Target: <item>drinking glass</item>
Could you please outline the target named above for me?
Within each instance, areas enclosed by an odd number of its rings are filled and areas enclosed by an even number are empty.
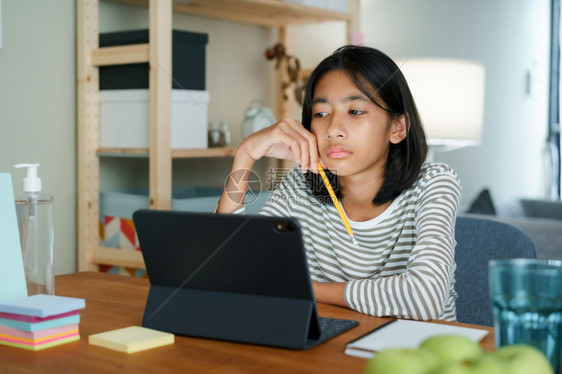
[[[536,347],[546,355],[553,367],[555,373],[561,373],[560,360],[562,348],[562,261],[554,260],[526,259],[508,259],[504,260],[492,260],[489,264],[489,272],[490,292],[495,322],[495,335],[496,347],[515,344],[526,344]]]

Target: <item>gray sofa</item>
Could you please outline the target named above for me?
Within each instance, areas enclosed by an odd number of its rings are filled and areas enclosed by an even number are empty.
[[[494,204],[489,191],[483,190],[470,206],[458,215],[474,216],[484,218],[501,221],[515,226],[527,234],[535,244],[537,257],[543,259],[557,259],[562,260],[562,202],[547,201],[543,200],[522,199]],[[256,213],[269,197],[271,193],[262,191],[255,203],[248,206],[247,213]]]
[[[491,212],[490,209],[484,214],[473,209],[472,212],[462,213],[462,215],[475,216],[501,221],[512,225],[518,228],[527,234],[534,243],[536,248],[537,258],[548,259],[557,259],[562,260],[562,202],[556,201],[551,201],[527,199],[519,199],[519,200],[497,204]]]

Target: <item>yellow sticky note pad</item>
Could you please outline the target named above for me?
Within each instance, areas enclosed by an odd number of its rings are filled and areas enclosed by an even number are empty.
[[[124,328],[95,334],[89,336],[88,340],[90,344],[118,351],[129,353],[133,353],[158,347],[174,343],[174,334],[137,326],[132,326]]]

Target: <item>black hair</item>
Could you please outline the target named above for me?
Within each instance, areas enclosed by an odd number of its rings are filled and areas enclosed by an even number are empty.
[[[358,88],[374,103],[388,113],[390,120],[405,116],[407,134],[404,140],[396,144],[390,144],[383,184],[373,200],[373,204],[380,205],[393,200],[405,190],[411,187],[418,178],[427,153],[427,147],[425,135],[420,117],[410,90],[402,73],[393,60],[381,51],[370,47],[349,45],[337,49],[334,53],[323,60],[312,72],[306,86],[303,104],[302,117],[302,124],[307,130],[311,131],[313,93],[317,82],[328,72],[338,70],[345,72]],[[317,197],[323,197],[320,201],[330,201],[328,192],[318,174],[307,172],[306,177],[309,186]],[[336,175],[326,170],[328,177],[337,196],[341,199],[341,193]]]

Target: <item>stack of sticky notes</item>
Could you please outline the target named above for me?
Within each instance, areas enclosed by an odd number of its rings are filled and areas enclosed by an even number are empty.
[[[138,326],[130,326],[125,328],[94,334],[89,336],[89,342],[90,344],[114,350],[128,353],[132,353],[154,348],[174,343],[174,334],[160,331]]]
[[[71,342],[80,339],[79,330],[80,315],[79,310],[85,307],[85,299],[39,294],[22,298],[0,301],[0,344],[36,351]]]

